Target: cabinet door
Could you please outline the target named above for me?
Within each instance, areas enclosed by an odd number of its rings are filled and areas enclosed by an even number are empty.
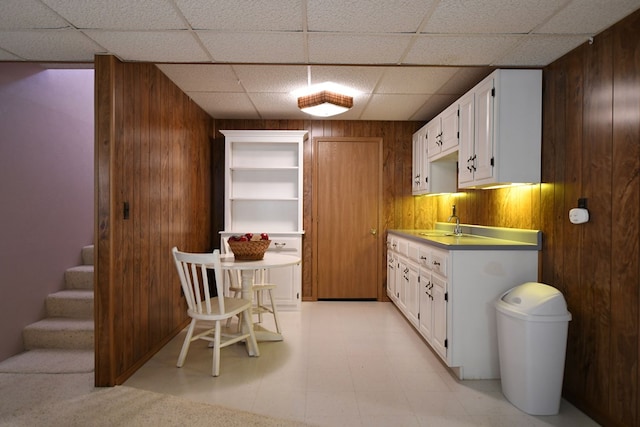
[[[419,322],[418,316],[419,310],[419,305],[420,279],[418,266],[412,262],[407,263],[407,276],[408,278],[406,286],[406,304],[407,316],[410,322],[416,327],[418,326]]]
[[[396,264],[397,264],[393,253],[389,251],[387,255],[387,295],[392,301],[396,301]]]
[[[301,269],[299,264],[294,266],[274,268],[267,270],[266,276],[268,282],[278,284],[273,291],[275,301],[279,310],[294,310],[299,309],[301,281]]]
[[[419,311],[420,309],[419,323],[418,327],[420,332],[426,340],[430,343],[432,339],[433,310],[432,285],[430,279],[432,274],[424,269],[420,269],[420,282]]]
[[[412,151],[412,169],[413,173],[412,186],[412,194],[420,194],[423,190],[423,186],[424,178],[422,169],[423,161],[422,155],[423,149],[423,142],[422,133],[423,132],[419,131],[413,134],[412,143],[413,148]]]
[[[398,269],[396,277],[396,296],[397,300],[396,303],[403,313],[406,313],[406,292],[407,284],[409,280],[408,275],[409,270],[407,266],[407,262],[405,258],[399,256],[397,266],[398,264]]]
[[[440,149],[443,154],[455,148],[458,144],[458,104],[454,103],[441,113],[441,140]]]
[[[469,92],[459,100],[459,153],[458,180],[460,184],[464,184],[473,180],[473,175],[472,158],[474,150],[474,131],[475,127],[474,106],[474,92]]]
[[[430,158],[440,153],[441,139],[441,126],[440,115],[429,122],[426,126],[426,133],[427,149],[428,157]]]
[[[475,91],[475,138],[474,153],[472,156],[474,171],[474,181],[493,177],[493,167],[494,121],[494,79],[488,79],[478,86]]]
[[[432,274],[431,279],[432,288],[431,288],[433,308],[433,319],[432,336],[431,345],[446,361],[447,351],[447,285],[446,281],[435,274]]]
[[[266,274],[266,280],[277,285],[273,292],[278,308],[282,310],[296,310],[300,308],[301,300],[301,265],[291,266],[269,269]],[[266,252],[291,255],[301,257],[302,252],[301,247],[301,237],[280,236],[271,234],[271,244]]]

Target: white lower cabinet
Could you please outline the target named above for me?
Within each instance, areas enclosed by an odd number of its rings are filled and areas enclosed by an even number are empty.
[[[410,239],[393,234],[396,246],[388,245],[388,251],[396,257],[395,269],[388,269],[388,283],[395,283],[396,291],[392,301],[420,333],[425,340],[460,379],[495,379],[500,377],[494,302],[505,291],[526,282],[538,280],[538,250],[467,249],[456,250],[454,245],[451,250],[445,250],[430,243]],[[402,254],[396,251],[400,248],[406,248]]]

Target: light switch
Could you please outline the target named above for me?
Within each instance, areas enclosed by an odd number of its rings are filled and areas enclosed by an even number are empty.
[[[589,218],[589,213],[587,209],[583,208],[574,208],[569,211],[569,218],[572,224],[580,224],[588,222]]]

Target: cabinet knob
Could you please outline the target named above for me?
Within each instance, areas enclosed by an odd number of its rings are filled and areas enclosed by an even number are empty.
[[[371,228],[370,230],[370,234],[374,235],[375,237],[377,234],[377,229],[375,228]]]

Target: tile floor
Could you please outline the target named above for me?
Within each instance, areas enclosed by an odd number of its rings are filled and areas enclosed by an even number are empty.
[[[459,381],[452,375],[391,303],[365,302],[305,302],[301,312],[280,312],[284,342],[260,342],[261,357],[249,358],[242,343],[222,350],[221,373],[217,378],[211,377],[211,352],[204,341],[193,342],[183,368],[176,368],[175,364],[184,336],[183,331],[129,379],[124,385],[178,396],[196,401],[214,403],[267,415],[325,426],[596,426],[595,422],[566,401],[562,401],[560,414],[555,416],[529,416],[511,405],[502,395],[499,380]],[[265,325],[273,324],[265,317]]]

